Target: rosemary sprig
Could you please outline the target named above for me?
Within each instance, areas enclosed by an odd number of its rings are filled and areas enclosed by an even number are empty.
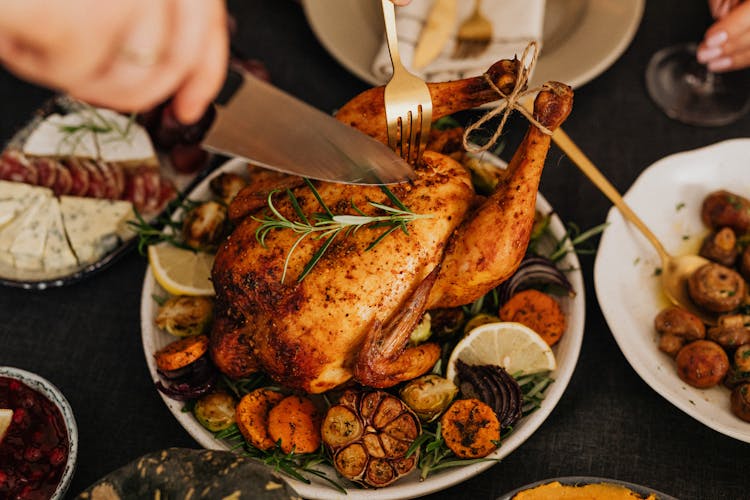
[[[456,458],[453,452],[449,449],[444,440],[441,433],[441,425],[438,421],[433,431],[423,428],[422,432],[411,445],[408,450],[406,456],[410,456],[419,449],[421,450],[418,466],[420,473],[420,480],[424,480],[434,471],[447,468],[459,466],[463,466],[486,461],[499,461],[499,459],[485,457],[477,459],[464,459]]]
[[[136,120],[136,113],[131,113],[128,117],[127,124],[123,127],[115,121],[104,117],[95,107],[81,102],[80,104],[82,108],[79,114],[84,120],[77,124],[59,124],[58,129],[65,135],[58,146],[58,151],[62,151],[62,147],[66,145],[70,145],[70,152],[74,153],[83,139],[88,133],[93,135],[115,133],[115,136],[109,139],[111,141],[119,140],[130,141],[130,132]]]
[[[183,221],[174,219],[174,214],[181,210],[183,214],[187,213],[200,203],[188,199],[184,197],[179,197],[171,202],[170,202],[165,210],[153,220],[146,220],[140,212],[134,208],[135,220],[131,220],[127,221],[128,226],[135,232],[138,239],[137,247],[140,254],[145,255],[149,245],[157,244],[161,242],[167,242],[177,247],[186,249],[195,250],[182,242],[180,238],[180,233]]]
[[[527,375],[515,374],[514,377],[521,388],[523,395],[523,401],[522,412],[523,416],[527,416],[541,407],[541,404],[544,399],[544,392],[548,386],[555,381],[549,376],[549,372],[542,372],[535,374]]]
[[[279,190],[272,191],[267,198],[267,203],[270,213],[261,218],[253,216],[252,219],[261,224],[256,230],[256,238],[262,246],[266,248],[266,238],[271,231],[282,229],[290,230],[299,235],[288,251],[284,263],[281,281],[285,280],[291,256],[300,243],[307,237],[317,240],[323,240],[323,245],[316,250],[297,278],[298,282],[302,281],[314,267],[339,235],[346,237],[365,227],[377,228],[382,227],[386,228],[365,250],[370,250],[394,230],[399,229],[408,234],[406,224],[419,219],[432,218],[432,214],[414,214],[386,187],[382,188],[395,207],[371,201],[367,201],[369,205],[381,211],[384,215],[367,215],[351,201],[351,207],[356,215],[348,214],[334,214],[322,199],[319,193],[312,183],[306,179],[307,185],[324,211],[307,216],[302,210],[298,200],[291,190],[287,189],[286,194],[296,215],[298,220],[292,220],[283,215],[273,203],[273,197]]]
[[[238,451],[242,455],[258,460],[267,465],[273,467],[275,471],[283,473],[299,481],[309,484],[312,482],[303,474],[310,474],[325,480],[341,493],[346,494],[346,488],[333,479],[329,478],[325,472],[315,468],[318,464],[331,464],[322,447],[315,453],[308,454],[286,453],[282,452],[278,446],[266,451],[254,447],[245,441],[245,440],[235,423],[228,428],[214,434],[215,438],[227,441],[233,451]]]
[[[609,223],[602,223],[583,232],[575,223],[569,223],[564,237],[558,241],[555,247],[548,258],[554,262],[558,262],[571,250],[580,255],[591,254],[595,253],[595,249],[589,246],[584,246],[592,237],[603,232]]]

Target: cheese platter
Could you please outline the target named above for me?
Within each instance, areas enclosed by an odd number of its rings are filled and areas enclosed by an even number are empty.
[[[13,136],[0,153],[0,284],[30,289],[43,289],[71,284],[107,267],[133,248],[137,239],[132,221],[155,221],[179,195],[191,186],[211,163],[211,159],[195,145],[177,139],[168,144],[162,129],[166,107],[161,106],[150,113],[158,115],[156,128],[153,115],[125,115],[111,110],[93,107],[63,96],[57,96],[45,104],[27,124]],[[185,168],[173,152],[183,153],[186,149],[192,155],[190,168]]]

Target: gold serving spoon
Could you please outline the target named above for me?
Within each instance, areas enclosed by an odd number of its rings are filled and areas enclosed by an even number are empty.
[[[698,255],[690,255],[674,256],[667,252],[662,244],[653,233],[625,202],[619,193],[562,129],[558,128],[554,131],[552,138],[555,143],[593,183],[618,209],[625,219],[631,223],[643,234],[656,250],[661,261],[662,269],[660,277],[663,291],[671,302],[686,309],[694,314],[704,322],[710,325],[716,324],[716,318],[694,304],[687,291],[687,279],[694,271],[710,261]]]

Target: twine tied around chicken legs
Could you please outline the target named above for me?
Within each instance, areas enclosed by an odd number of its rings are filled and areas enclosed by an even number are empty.
[[[483,76],[491,88],[497,92],[502,98],[498,106],[485,114],[476,122],[467,127],[463,136],[463,145],[467,152],[478,153],[487,151],[495,144],[501,135],[508,118],[513,110],[518,110],[526,119],[543,133],[547,135],[552,135],[552,131],[547,128],[535,119],[532,113],[522,104],[521,99],[527,95],[536,93],[546,88],[546,84],[531,89],[523,90],[537,61],[538,51],[537,41],[531,41],[525,48],[521,58],[521,68],[517,77],[515,85],[511,93],[506,95],[492,80],[486,72]],[[472,132],[476,130],[493,118],[502,114],[500,123],[488,142],[480,146],[469,142],[468,138]],[[528,66],[524,64],[532,48],[531,60]]]

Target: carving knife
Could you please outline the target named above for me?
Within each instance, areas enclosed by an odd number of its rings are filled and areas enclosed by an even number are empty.
[[[422,69],[434,60],[442,51],[446,43],[455,30],[455,22],[457,14],[457,0],[434,0],[434,3],[429,12],[424,25],[420,33],[415,49],[413,63],[413,69]]]
[[[413,179],[414,172],[411,166],[385,145],[248,73],[231,69],[216,105],[216,117],[202,142],[202,146],[209,151],[244,159],[253,164],[282,172],[318,180],[357,184],[391,184]]]

